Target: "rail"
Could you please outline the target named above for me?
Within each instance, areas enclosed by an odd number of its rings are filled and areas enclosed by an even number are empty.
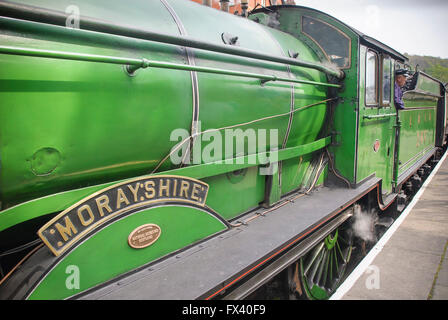
[[[379,119],[383,118],[392,117],[398,115],[395,113],[390,113],[392,114],[387,114],[371,115],[364,115],[363,118],[366,119]]]
[[[118,64],[125,65],[127,71],[130,75],[134,74],[137,69],[150,67],[190,71],[238,76],[251,78],[255,78],[261,80],[261,85],[268,81],[277,81],[331,87],[340,88],[340,85],[328,83],[305,80],[301,80],[279,77],[272,75],[267,75],[222,69],[189,65],[171,63],[148,60],[144,58],[139,59],[135,58],[118,57],[77,53],[56,51],[39,49],[25,48],[5,46],[0,46],[0,54],[18,55],[47,58],[105,63]]]

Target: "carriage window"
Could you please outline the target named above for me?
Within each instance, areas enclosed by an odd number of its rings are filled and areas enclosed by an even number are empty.
[[[383,61],[382,83],[382,104],[385,105],[389,105],[391,100],[391,59],[389,58],[384,58]]]
[[[322,21],[304,16],[302,18],[302,32],[312,39],[322,50],[330,61],[334,63],[341,68],[350,68],[350,48],[351,42],[349,37],[334,27]]]
[[[370,105],[377,104],[377,75],[377,65],[378,61],[376,53],[369,51],[367,53],[366,66],[366,70],[365,93],[365,104]]]

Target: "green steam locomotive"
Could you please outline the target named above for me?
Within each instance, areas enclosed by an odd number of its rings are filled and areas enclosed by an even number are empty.
[[[0,1],[0,40],[0,299],[240,299],[248,297],[281,273],[288,277],[287,297],[328,298],[340,283],[356,240],[348,225],[356,205],[378,210],[379,216],[397,213],[430,169],[431,162],[447,142],[446,85],[422,72],[414,71],[404,94],[405,109],[397,111],[394,106],[394,70],[405,67],[408,58],[323,12],[300,6],[273,6],[252,11],[248,18],[221,12],[189,1],[33,0],[25,1]]]

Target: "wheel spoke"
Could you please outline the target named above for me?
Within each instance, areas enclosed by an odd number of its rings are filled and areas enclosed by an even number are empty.
[[[316,283],[318,283],[314,281],[314,280],[316,273],[321,263],[320,262],[322,261],[324,252],[323,250],[320,250],[320,253],[318,259],[316,259],[312,270],[310,276],[311,277],[309,277],[313,284]]]
[[[334,251],[335,267],[335,271],[337,272],[339,270],[339,266],[337,257],[337,253],[338,252]],[[337,278],[337,273],[336,276]]]
[[[323,277],[322,286],[325,287],[327,283],[328,274],[330,262],[330,259],[331,251],[326,255],[325,266],[324,273]]]
[[[323,248],[324,244],[322,242],[322,244],[314,249],[310,259],[307,263],[307,267],[305,269],[304,274],[307,274],[309,270],[313,264],[313,263],[319,254],[320,252]]]
[[[325,239],[300,259],[300,269],[301,275],[300,280],[302,283],[308,298],[315,299],[326,299],[332,294],[339,284],[344,274],[347,264],[350,259],[352,248],[352,238],[345,228],[339,228],[326,237]]]
[[[333,256],[334,252],[332,250],[330,253],[330,281],[334,280],[333,279]]]
[[[346,263],[347,261],[346,262],[345,258],[344,254],[343,254],[341,249],[339,245],[339,243],[336,244],[337,250],[339,253],[341,257],[343,262]]]
[[[321,260],[319,268],[317,273],[317,277],[315,281],[316,284],[320,285],[320,281],[322,277],[323,272],[325,265],[326,257],[327,257],[329,252],[327,251],[323,251],[323,256]]]

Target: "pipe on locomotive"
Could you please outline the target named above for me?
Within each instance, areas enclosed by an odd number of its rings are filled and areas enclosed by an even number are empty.
[[[389,113],[391,114],[387,114],[371,115],[365,115],[364,114],[363,119],[369,119],[367,120],[374,119],[379,119],[384,118],[397,116],[397,113]]]
[[[209,7],[212,7],[213,0],[203,0],[202,4]]]
[[[142,30],[126,26],[103,21],[84,16],[80,18],[80,24],[83,29],[73,29],[73,32],[82,32],[86,30],[134,38],[199,49],[238,56],[242,56],[259,60],[274,62],[314,69],[339,79],[343,79],[345,75],[343,71],[337,68],[317,63],[286,57],[277,56],[266,54],[253,50],[227,45],[214,44],[188,37],[164,34],[146,30]],[[0,21],[2,23],[16,24],[24,20],[40,23],[52,24],[65,28],[66,18],[66,14],[60,11],[52,10],[26,5],[6,2],[0,2]],[[5,17],[14,18],[9,19]]]
[[[241,16],[246,17],[247,19],[248,13],[248,4],[249,6],[248,0],[241,0],[240,5],[241,3],[241,9],[242,11]]]
[[[260,79],[262,85],[269,81],[276,81],[314,85],[320,86],[340,88],[340,85],[328,83],[305,80],[299,80],[268,75],[245,72],[222,69],[172,63],[153,61],[143,58],[141,59],[109,56],[86,54],[38,49],[3,46],[0,46],[0,54],[6,54],[59,59],[117,64],[125,65],[128,74],[133,75],[137,69],[150,67],[180,70],[229,75]]]
[[[220,0],[220,2],[221,10],[225,12],[229,12],[229,0]]]

